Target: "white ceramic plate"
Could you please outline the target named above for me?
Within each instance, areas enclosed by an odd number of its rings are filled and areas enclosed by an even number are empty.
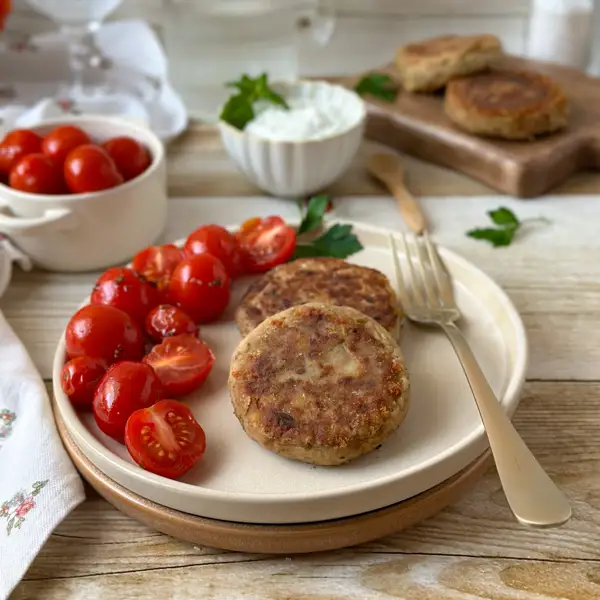
[[[202,461],[179,481],[172,481],[146,472],[134,464],[125,448],[99,431],[91,414],[78,415],[60,388],[59,375],[65,358],[64,339],[58,344],[54,364],[54,391],[58,409],[73,439],[89,459],[104,473],[125,487],[157,503],[195,515],[232,521],[268,524],[311,522],[356,515],[401,501],[429,489],[465,467],[486,449],[487,441],[475,404],[458,361],[444,334],[405,324],[401,342],[411,379],[411,408],[402,426],[380,449],[347,465],[339,467],[317,467],[281,458],[263,449],[246,436],[233,413],[226,385],[230,356],[241,339],[232,318],[233,310],[248,282],[235,284],[230,308],[219,323],[202,327],[202,334],[217,356],[214,369],[204,387],[186,400],[207,434],[207,451]],[[455,281],[457,301],[465,317],[460,324],[493,388],[508,413],[512,415],[518,404],[527,366],[527,344],[523,324],[513,305],[497,285],[468,261],[442,248],[441,254]],[[355,229],[365,249],[351,258],[352,262],[380,269],[395,283],[387,230],[355,224]]]

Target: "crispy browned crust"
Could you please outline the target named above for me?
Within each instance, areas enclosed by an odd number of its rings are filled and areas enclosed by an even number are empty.
[[[374,319],[391,332],[395,332],[399,316],[399,310],[396,296],[386,276],[377,270],[352,264],[344,260],[331,258],[305,258],[281,265],[268,272],[250,286],[235,313],[236,322],[242,335],[246,335],[266,318],[292,306],[314,301],[355,308]]]
[[[396,65],[400,73],[404,88],[412,92],[431,92],[442,88],[453,78],[483,71],[490,67],[497,58],[502,55],[502,45],[499,39],[495,36],[487,34],[472,36],[447,35],[429,39],[419,43],[410,44],[400,47],[396,54]]]
[[[409,404],[409,383],[400,348],[386,330],[364,314],[351,308],[315,303],[311,303],[291,308],[265,320],[240,343],[233,356],[228,384],[234,411],[247,435],[265,448],[287,458],[320,465],[336,465],[345,463],[371,451],[386,440],[404,420]]]
[[[564,92],[552,79],[539,73],[528,71],[516,71],[496,70],[488,73],[453,80],[448,85],[445,97],[444,109],[447,116],[462,129],[476,134],[509,139],[532,139],[536,136],[558,130],[566,126],[567,122],[568,103]]]

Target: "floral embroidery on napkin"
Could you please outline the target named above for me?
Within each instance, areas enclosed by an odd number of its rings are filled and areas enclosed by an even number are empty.
[[[48,480],[35,482],[32,486],[31,492],[27,494],[23,491],[16,493],[11,500],[5,501],[0,507],[0,518],[7,518],[6,532],[9,536],[13,530],[21,527],[21,525],[25,520],[26,515],[36,506],[34,499],[48,482]]]
[[[12,432],[12,427],[17,417],[15,413],[7,409],[0,409],[0,446],[2,441],[8,438]]]

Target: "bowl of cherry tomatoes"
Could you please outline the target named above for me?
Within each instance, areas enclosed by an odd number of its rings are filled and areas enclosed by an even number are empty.
[[[40,267],[48,270],[75,272],[101,269],[130,260],[139,248],[153,244],[162,232],[166,223],[167,203],[165,151],[161,141],[151,130],[125,119],[100,116],[80,116],[45,121],[30,129],[11,130],[0,143],[0,232],[6,234]]]

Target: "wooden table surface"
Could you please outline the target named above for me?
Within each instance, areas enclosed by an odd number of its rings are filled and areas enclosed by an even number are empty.
[[[515,420],[516,427],[554,479],[564,488],[574,506],[574,517],[564,528],[542,531],[526,529],[515,523],[507,507],[496,475],[491,470],[468,496],[437,516],[405,532],[360,547],[311,556],[283,557],[243,555],[194,546],[159,534],[121,514],[90,490],[86,501],[57,528],[12,597],[53,599],[158,598],[218,600],[324,600],[401,598],[407,600],[542,600],[549,599],[588,600],[600,598],[600,275],[600,199],[588,196],[521,201],[504,198],[478,198],[495,192],[461,175],[406,158],[410,185],[417,194],[435,196],[423,202],[437,240],[480,266],[502,285],[517,306],[526,324],[530,345],[529,378]],[[204,220],[210,220],[219,201],[202,199],[197,196],[243,196],[260,193],[231,168],[214,131],[196,125],[170,148],[170,191],[173,198],[165,239],[182,236]],[[0,306],[48,382],[54,346],[70,315],[91,287],[95,274],[72,275],[17,271]],[[354,196],[335,205],[341,218],[367,219],[376,224],[400,228],[404,226],[390,199],[359,197],[383,193],[366,175],[361,161],[374,146],[366,142],[354,168],[329,190],[333,196]],[[530,226],[509,248],[497,249],[465,237],[465,230],[486,223],[486,211],[503,204],[512,208],[521,218],[545,216],[551,223]],[[577,176],[556,193],[593,194],[600,190],[600,176],[589,174]],[[251,201],[240,209],[230,208],[225,216],[242,219],[254,213]]]

